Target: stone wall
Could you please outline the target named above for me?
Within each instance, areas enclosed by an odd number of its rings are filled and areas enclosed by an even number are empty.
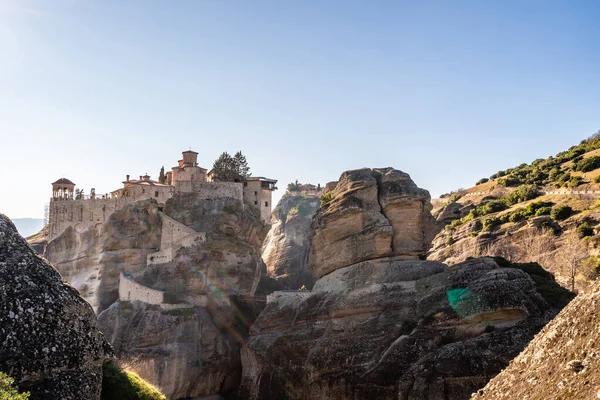
[[[147,265],[160,264],[172,261],[174,255],[179,248],[188,247],[199,241],[203,243],[206,239],[206,233],[200,233],[189,227],[175,220],[160,212],[159,214],[162,221],[161,246],[159,251],[154,253],[148,254],[147,259]]]
[[[230,182],[191,182],[191,192],[199,193],[202,198],[211,200],[216,199],[230,198],[243,202],[243,192],[242,183]]]
[[[68,226],[73,226],[77,232],[82,232],[98,224],[104,223],[112,213],[137,200],[131,197],[124,197],[120,198],[104,198],[73,200],[51,200],[49,210],[49,240],[59,236]]]
[[[150,304],[162,304],[164,300],[164,292],[146,287],[128,278],[121,272],[120,274],[119,289],[119,299],[123,301],[141,301]]]

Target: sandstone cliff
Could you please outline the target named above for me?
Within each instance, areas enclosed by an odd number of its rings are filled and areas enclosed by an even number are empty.
[[[600,310],[598,306],[600,299],[600,286],[596,285],[587,293],[579,295],[534,338],[523,352],[511,362],[509,366],[492,380],[486,387],[473,396],[474,399],[520,399],[543,400],[557,399],[570,400],[588,400],[600,398],[600,380],[597,372],[600,367],[600,347],[598,343],[598,327],[600,323]]]
[[[502,369],[555,314],[570,298],[570,294],[555,283],[553,277],[536,264],[511,264],[502,259],[480,258],[449,267],[440,262],[419,260],[428,249],[437,228],[430,212],[429,194],[415,185],[407,174],[391,169],[363,170],[345,172],[330,196],[314,218],[309,263],[311,270],[319,277],[311,292],[285,293],[273,298],[251,328],[251,335],[242,351],[243,375],[240,397],[255,399],[438,399],[457,400],[466,399]]]
[[[310,242],[312,218],[320,207],[320,198],[312,196],[295,195],[291,193],[283,196],[273,212],[271,228],[264,242],[262,250],[262,257],[266,265],[266,276],[273,278],[276,282],[273,286],[278,289],[298,289],[304,286],[311,289],[316,279],[307,266],[308,250]]]
[[[163,214],[153,202],[138,203],[112,215],[104,229],[102,261],[110,254],[110,263],[104,266],[104,271],[112,271],[120,283],[120,299],[101,312],[98,318],[100,326],[113,346],[118,357],[142,377],[158,387],[169,399],[196,398],[216,394],[226,395],[238,387],[241,374],[240,344],[244,343],[244,336],[261,306],[252,299],[265,267],[260,258],[260,247],[268,229],[255,209],[229,199],[207,200],[194,193],[175,194],[166,203]],[[122,225],[127,227],[125,231],[116,228]],[[159,233],[155,242],[154,232]],[[124,290],[124,281],[129,282]]]
[[[102,380],[102,365],[104,358],[112,352],[96,325],[96,317],[91,307],[74,288],[64,282],[58,272],[34,252],[20,236],[8,218],[0,214],[0,369],[15,379],[20,390],[30,391],[32,400],[63,399],[68,400],[99,399]]]

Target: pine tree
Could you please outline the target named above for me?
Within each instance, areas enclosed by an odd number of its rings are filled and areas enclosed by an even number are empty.
[[[235,168],[240,177],[244,178],[244,179],[249,177],[250,175],[250,169],[248,166],[246,158],[242,153],[243,152],[239,151],[234,155],[233,159]]]
[[[239,150],[233,157],[226,152],[223,152],[213,164],[213,179],[217,181],[232,182],[240,182],[250,176],[250,169],[247,164],[247,160]]]
[[[159,176],[158,179],[159,183],[164,184],[166,183],[166,176],[164,170],[164,166],[162,166],[160,170]]]

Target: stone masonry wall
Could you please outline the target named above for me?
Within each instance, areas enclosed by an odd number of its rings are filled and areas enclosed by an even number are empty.
[[[243,190],[242,183],[232,182],[191,182],[191,191],[200,194],[201,197],[205,199],[216,199],[231,198],[243,202]]]
[[[147,255],[147,265],[160,264],[172,261],[174,255],[179,248],[185,247],[189,247],[197,241],[205,242],[206,238],[206,233],[200,233],[189,227],[169,217],[163,213],[159,212],[162,222],[161,242],[160,251],[153,253]]]
[[[164,297],[164,292],[146,287],[128,278],[122,273],[120,273],[119,290],[119,299],[123,301],[141,301],[150,304],[154,304],[158,305],[163,303]]]
[[[129,197],[118,198],[69,200],[53,200],[50,202],[49,215],[49,239],[59,236],[67,227],[72,226],[79,232],[83,231],[98,224],[104,223],[114,211],[118,210],[137,200]]]

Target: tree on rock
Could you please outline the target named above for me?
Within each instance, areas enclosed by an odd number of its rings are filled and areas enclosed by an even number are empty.
[[[166,176],[164,170],[164,166],[162,166],[160,170],[158,179],[159,183],[164,184],[166,183]]]
[[[224,151],[214,163],[212,171],[214,181],[234,182],[240,182],[247,178],[251,175],[249,166],[245,157],[239,150],[233,157]]]

